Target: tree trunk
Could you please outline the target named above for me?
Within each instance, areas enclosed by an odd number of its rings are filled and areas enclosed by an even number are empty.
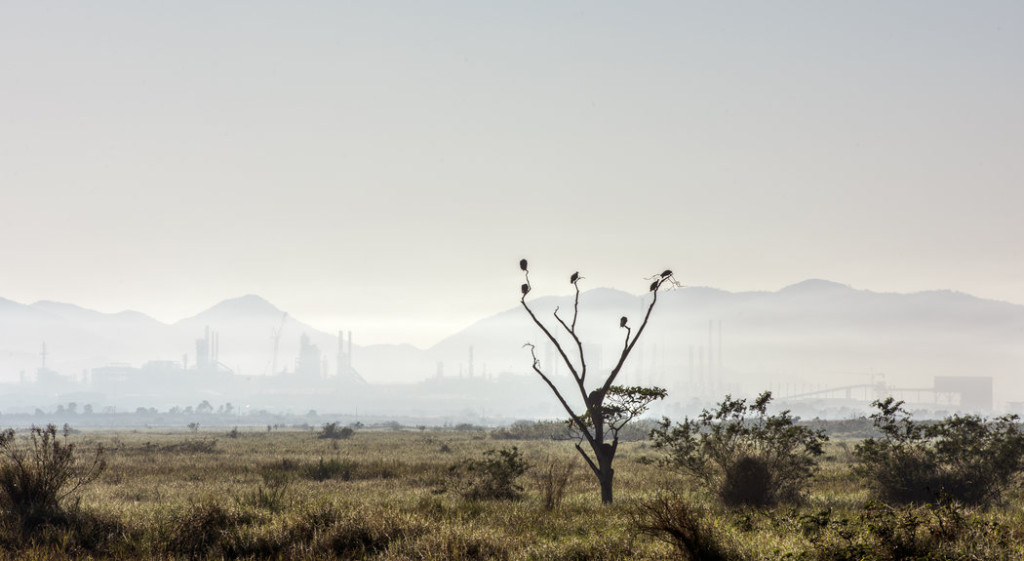
[[[613,453],[611,445],[604,442],[596,452],[599,470],[598,477],[601,490],[601,495],[602,503],[610,505],[613,501],[613,484],[614,470],[612,467]]]

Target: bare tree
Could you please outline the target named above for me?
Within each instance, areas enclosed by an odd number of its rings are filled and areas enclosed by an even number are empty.
[[[652,298],[641,323],[634,334],[627,317],[620,317],[619,326],[626,331],[623,345],[615,365],[591,392],[586,389],[588,370],[583,344],[577,333],[580,291],[578,282],[582,279],[577,271],[569,279],[575,290],[575,295],[571,321],[563,320],[557,307],[553,315],[557,323],[571,338],[571,346],[561,344],[552,331],[539,319],[526,301],[526,296],[531,290],[527,259],[519,262],[526,281],[521,287],[521,304],[554,347],[563,363],[567,368],[584,406],[582,410],[574,410],[565,396],[542,369],[533,344],[527,342],[533,361],[532,368],[545,382],[568,414],[570,426],[574,428],[579,436],[576,447],[599,481],[603,503],[611,503],[613,499],[613,462],[619,442],[619,432],[630,421],[643,413],[653,401],[665,398],[666,392],[663,388],[634,386],[628,387],[615,385],[615,381],[647,325],[657,301],[659,291],[663,285],[678,286],[670,269],[652,277],[649,289]],[[590,452],[582,446],[585,441]]]

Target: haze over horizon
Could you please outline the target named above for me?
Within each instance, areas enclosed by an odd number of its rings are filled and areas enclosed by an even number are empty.
[[[264,306],[269,307],[326,334],[336,333],[341,329],[334,325],[320,325],[279,306],[274,302],[258,294],[249,293],[230,297],[209,304],[201,309],[185,314],[179,314],[169,319],[160,318],[141,309],[131,307],[112,311],[94,309],[77,303],[45,299],[32,302],[18,302],[0,295],[0,300],[6,300],[20,304],[47,309],[46,304],[71,306],[91,312],[106,314],[137,313],[146,316],[166,325],[173,325],[187,320],[191,320],[227,304],[252,304],[259,312],[265,312]],[[745,290],[731,291],[709,286],[684,286],[679,288],[709,289],[735,295],[781,292],[795,288],[807,288],[812,285],[817,286],[827,286],[834,285],[856,292],[906,296],[934,292],[953,292],[963,294],[969,297],[998,302],[1007,302],[993,299],[988,299],[969,293],[947,289],[920,290],[904,293],[867,290],[830,279],[809,278],[772,290]],[[385,339],[372,341],[360,341],[358,345],[409,345],[424,350],[465,329],[479,322],[518,308],[518,302],[506,304],[504,308],[487,311],[484,315],[472,319],[464,325],[458,325],[426,344],[420,345],[407,341]],[[634,296],[644,297],[645,291],[622,290],[612,287],[584,287],[581,280],[581,296],[583,305],[587,305],[587,292],[606,290],[618,291]],[[542,294],[531,294],[529,300],[542,299],[549,297],[564,298],[572,295],[570,291]],[[600,322],[600,317],[591,319]]]
[[[669,266],[684,284],[732,291],[773,290],[813,277],[878,292],[956,291],[1024,305],[1024,260],[1021,255],[1024,158],[1024,5],[1012,2],[924,2],[840,5],[805,2],[723,5],[682,2],[593,2],[482,4],[473,2],[356,4],[315,1],[293,3],[250,2],[147,4],[120,1],[73,5],[13,3],[0,6],[0,267],[0,297],[20,302],[61,301],[108,313],[132,308],[167,323],[195,314],[225,299],[255,293],[323,331],[353,330],[359,343],[407,343],[422,347],[518,302],[519,258],[529,258],[536,295],[568,293],[568,274],[579,269],[588,289],[607,285],[637,295],[649,276]]]

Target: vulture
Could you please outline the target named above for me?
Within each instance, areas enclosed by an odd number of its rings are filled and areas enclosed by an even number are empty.
[[[520,267],[522,271],[526,271],[527,269],[527,260],[525,259],[521,259],[520,262]]]
[[[522,284],[521,289],[523,295],[526,295],[530,290],[530,288],[528,284]]]
[[[620,327],[626,327],[627,321],[627,317],[623,316],[620,320]]]
[[[571,283],[574,284],[579,280],[579,275],[578,271],[572,274],[570,280]]]

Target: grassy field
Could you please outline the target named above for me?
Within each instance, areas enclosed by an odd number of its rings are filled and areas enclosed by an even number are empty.
[[[642,441],[622,444],[616,462],[616,503],[601,506],[596,480],[577,457],[570,442],[543,440],[495,440],[485,431],[360,430],[346,440],[319,439],[314,431],[241,430],[231,434],[224,430],[192,432],[130,431],[87,432],[70,436],[81,452],[102,443],[108,468],[74,498],[66,499],[67,513],[59,520],[23,530],[6,515],[0,533],[0,560],[85,558],[106,559],[548,559],[555,560],[670,559],[680,555],[667,532],[644,532],[658,512],[657,505],[690,509],[681,529],[717,543],[728,559],[1024,559],[1024,501],[1014,492],[998,505],[981,510],[962,507],[886,507],[872,503],[862,483],[851,472],[850,441],[832,442],[805,504],[764,510],[729,510],[717,505],[705,491],[657,465],[658,452]],[[451,467],[466,459],[482,459],[486,450],[517,447],[531,467],[520,480],[524,490],[521,500],[466,500]],[[551,465],[576,464],[560,505],[545,509],[543,476]]]

